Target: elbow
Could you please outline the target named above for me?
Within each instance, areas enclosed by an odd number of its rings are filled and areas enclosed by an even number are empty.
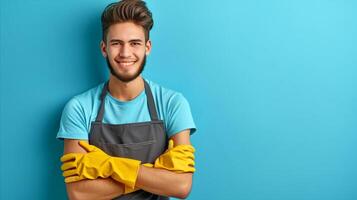
[[[67,195],[69,200],[81,200],[81,196],[75,191],[68,191],[67,189]]]
[[[77,190],[75,189],[77,188],[71,187],[67,185],[66,190],[67,188],[67,195],[69,200],[83,200],[84,198],[82,194]]]
[[[74,191],[69,191],[67,192],[68,198],[70,200],[99,200],[97,199],[93,199],[92,197],[78,191],[72,190]]]
[[[177,198],[182,199],[186,199],[189,195],[191,191],[192,183],[191,181],[186,181],[184,182],[179,184],[176,189],[174,197]]]
[[[71,183],[73,184],[68,184],[66,185],[67,195],[69,200],[92,200],[93,198],[89,195],[84,192],[82,192],[76,183]]]

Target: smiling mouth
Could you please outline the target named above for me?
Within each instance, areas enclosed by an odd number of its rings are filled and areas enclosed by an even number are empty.
[[[117,61],[117,62],[120,66],[127,67],[132,65],[137,62],[135,61]]]

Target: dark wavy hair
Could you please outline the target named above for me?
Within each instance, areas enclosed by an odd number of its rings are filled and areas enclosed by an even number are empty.
[[[147,7],[145,2],[140,0],[120,0],[122,1],[112,3],[106,6],[101,16],[102,32],[102,38],[105,43],[106,41],[107,34],[110,26],[117,23],[128,22],[132,22],[143,27],[145,32],[145,41],[149,40],[149,33],[153,26],[153,20],[151,11]]]

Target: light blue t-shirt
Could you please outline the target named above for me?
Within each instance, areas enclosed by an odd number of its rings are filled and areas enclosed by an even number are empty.
[[[57,135],[57,138],[88,140],[91,124],[96,118],[100,104],[100,94],[105,83],[101,83],[101,84],[85,92],[74,97],[67,102],[62,113],[59,131]],[[148,83],[152,92],[159,118],[164,121],[165,128],[168,138],[186,129],[191,129],[191,135],[197,130],[192,116],[189,104],[185,97],[180,93],[163,87],[149,80],[145,79]],[[121,101],[115,98],[108,92],[105,101],[105,111],[102,123],[118,124],[122,124],[140,122],[151,121],[144,89],[137,97],[129,101]]]

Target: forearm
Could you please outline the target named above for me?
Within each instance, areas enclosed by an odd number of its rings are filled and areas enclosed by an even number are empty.
[[[119,196],[123,194],[124,189],[122,184],[113,180],[110,178],[103,179],[99,178],[98,179],[92,180],[83,180],[76,182],[66,184],[67,193],[70,200],[103,200],[107,200],[112,199]]]
[[[149,192],[160,195],[181,198],[183,199],[187,197],[191,189],[192,177],[192,173],[183,173],[179,174],[166,170],[162,169],[158,169],[141,166],[139,172],[136,184],[136,188],[137,187]],[[123,184],[120,183],[109,178],[103,179],[99,178],[95,180],[84,180],[76,182],[66,184],[67,192],[68,196],[70,200],[83,200],[81,199],[90,200],[107,200],[112,199],[119,196],[123,194]]]
[[[169,171],[164,169],[160,169],[141,166],[139,172],[138,177],[136,183],[136,187],[140,188],[146,191],[156,194],[165,196],[169,196],[183,199],[187,197],[191,190],[192,180],[192,173],[177,173]]]

